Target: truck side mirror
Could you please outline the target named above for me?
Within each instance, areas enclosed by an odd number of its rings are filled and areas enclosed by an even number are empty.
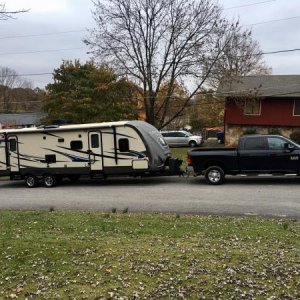
[[[284,150],[288,152],[291,152],[295,150],[295,148],[292,144],[288,143],[285,143],[284,146]]]

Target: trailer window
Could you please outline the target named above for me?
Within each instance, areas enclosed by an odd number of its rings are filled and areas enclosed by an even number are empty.
[[[99,134],[92,134],[91,137],[91,147],[94,148],[99,148],[100,145],[99,140]]]
[[[71,141],[70,146],[71,149],[74,150],[80,150],[83,148],[83,144],[82,141],[78,140],[73,140],[75,141]]]
[[[10,139],[9,141],[10,147],[10,151],[15,152],[17,151],[17,143],[16,139]]]
[[[123,139],[119,139],[119,151],[121,152],[125,152],[129,151],[129,140],[124,138]]]

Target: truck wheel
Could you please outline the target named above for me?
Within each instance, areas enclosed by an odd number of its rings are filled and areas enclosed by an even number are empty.
[[[48,174],[44,176],[43,180],[45,187],[50,188],[50,187],[54,187],[57,183],[56,177],[54,175]]]
[[[32,188],[37,187],[39,182],[37,177],[33,175],[29,175],[25,177],[25,184],[28,186],[26,187]]]
[[[196,142],[194,141],[190,141],[189,143],[189,147],[193,148],[197,146]]]
[[[218,185],[223,183],[225,179],[225,175],[223,169],[217,166],[210,166],[205,172],[205,179],[208,184],[214,185]]]

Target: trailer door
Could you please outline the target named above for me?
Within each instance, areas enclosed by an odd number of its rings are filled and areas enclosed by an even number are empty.
[[[5,137],[1,135],[0,136],[0,171],[6,171],[7,169],[7,163],[6,150],[6,146]]]
[[[18,144],[18,140],[16,136],[12,136],[8,138],[8,146],[10,170],[12,172],[19,172],[19,153]]]
[[[91,131],[93,132],[89,132],[89,151],[91,171],[102,171],[103,167],[102,145],[101,138],[101,133],[97,131]]]

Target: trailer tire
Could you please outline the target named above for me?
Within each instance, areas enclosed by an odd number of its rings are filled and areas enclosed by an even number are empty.
[[[46,174],[43,178],[44,186],[48,188],[50,188],[56,186],[57,182],[57,180],[55,176],[51,174]]]
[[[217,166],[212,166],[208,168],[207,168],[204,175],[207,183],[213,185],[219,185],[223,183],[224,183],[225,178],[225,174],[223,169],[221,167]]]
[[[33,188],[38,186],[39,185],[39,181],[37,177],[33,175],[27,175],[25,178],[25,183],[28,188]]]

